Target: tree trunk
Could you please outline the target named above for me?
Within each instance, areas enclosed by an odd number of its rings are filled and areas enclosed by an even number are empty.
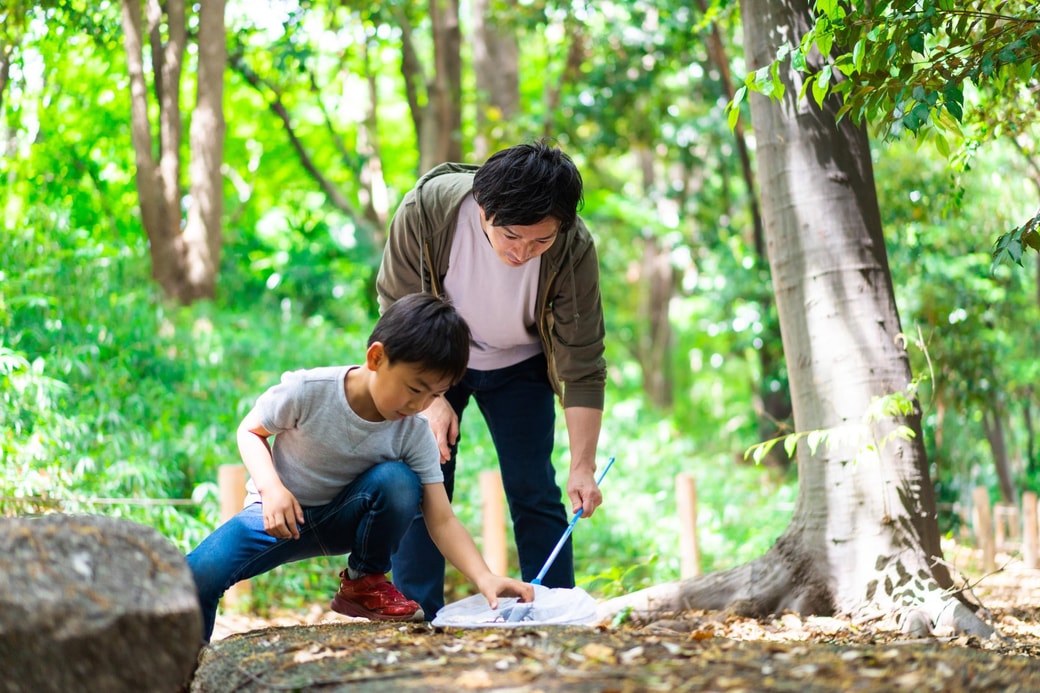
[[[1033,388],[1030,386],[1025,388],[1026,396],[1023,402],[1023,419],[1026,432],[1026,445],[1027,455],[1026,470],[1028,476],[1032,476],[1036,471],[1038,461],[1036,447],[1036,434],[1033,419],[1033,411],[1032,402]]]
[[[543,98],[544,106],[544,120],[542,128],[543,136],[550,138],[557,135],[556,110],[559,105],[565,85],[580,78],[582,65],[587,54],[586,45],[588,38],[585,33],[585,28],[580,20],[569,13],[563,19],[564,36],[568,42],[565,61],[560,74],[546,79]]]
[[[483,161],[503,144],[508,135],[503,129],[520,110],[519,73],[519,49],[515,33],[497,22],[491,10],[489,0],[474,0],[473,12],[474,22],[473,38],[474,70],[478,95],[476,112],[477,130],[473,155],[474,161]]]
[[[130,84],[132,141],[135,149],[136,179],[142,224],[149,240],[153,276],[167,298],[186,304],[199,298],[213,296],[220,246],[221,181],[219,175],[220,161],[207,160],[213,156],[221,157],[223,136],[222,115],[214,122],[212,110],[222,102],[223,83],[214,94],[212,78],[207,86],[200,85],[200,98],[205,98],[199,128],[220,128],[220,132],[212,131],[198,137],[219,137],[219,142],[209,142],[199,169],[193,169],[193,178],[203,171],[203,179],[194,182],[199,186],[212,185],[212,170],[216,169],[216,193],[198,188],[192,190],[193,197],[202,195],[202,208],[193,224],[182,225],[181,145],[182,127],[179,98],[181,71],[187,40],[185,5],[183,0],[168,0],[161,5],[157,0],[147,0],[148,23],[153,69],[154,91],[158,105],[158,160],[156,156],[149,114],[148,93],[143,57],[143,21],[140,0],[122,0],[122,18]],[[219,1],[204,14],[211,21],[219,9],[220,28],[199,28],[212,38],[219,31],[219,46],[201,46],[202,53],[223,49],[223,2]],[[161,43],[161,27],[165,16],[166,44]],[[224,69],[219,66],[221,83]],[[212,62],[200,55],[200,61]]]
[[[1017,506],[1017,493],[1012,476],[1003,421],[1003,415],[999,407],[991,404],[983,413],[982,420],[983,428],[993,456],[995,468],[1001,492],[1001,499],[1004,503]]]
[[[389,218],[389,195],[383,174],[382,163],[382,152],[378,136],[379,128],[379,99],[376,73],[371,69],[369,49],[367,45],[363,48],[365,77],[368,93],[368,101],[363,122],[358,124],[357,147],[362,163],[360,173],[361,190],[360,195],[365,216],[379,233],[372,241],[375,248],[383,248],[384,239],[381,231],[386,225]]]
[[[422,173],[445,161],[460,161],[462,157],[461,136],[461,36],[459,24],[458,0],[430,0],[429,7],[431,21],[433,25],[434,53],[434,64],[433,77],[427,83],[428,100],[421,119],[421,129],[419,133],[420,155],[420,166]]]
[[[0,112],[3,112],[3,104],[10,73],[11,59],[14,49],[14,45],[0,40]]]
[[[839,123],[833,118],[839,104],[829,99],[822,110],[813,102],[797,101],[800,76],[785,63],[781,71],[788,89],[778,103],[757,94],[751,98],[752,120],[756,130],[765,232],[798,432],[826,430],[826,438],[814,451],[804,441],[798,446],[799,496],[790,525],[765,556],[731,570],[632,595],[604,606],[604,612],[634,606],[637,612],[681,608],[729,609],[760,618],[789,609],[805,615],[844,615],[861,622],[887,618],[914,635],[945,627],[986,636],[993,630],[977,617],[964,599],[951,598],[952,580],[942,560],[935,503],[916,403],[910,412],[866,416],[880,398],[905,391],[911,379],[908,356],[899,345],[900,326],[886,257],[866,131],[846,118]],[[742,11],[749,72],[770,63],[783,40],[795,41],[810,28],[808,0],[744,0]]]
[[[643,256],[640,287],[640,313],[645,319],[644,329],[637,343],[638,355],[643,375],[644,389],[654,406],[663,411],[669,411],[673,404],[673,397],[671,360],[673,339],[669,311],[675,284],[674,271],[669,252],[655,236],[642,238]]]
[[[224,16],[225,0],[206,0],[199,6],[197,100],[192,116],[190,135],[191,159],[190,167],[191,197],[184,234],[187,255],[186,259],[187,285],[196,294],[191,298],[214,298],[222,244],[223,186],[222,172],[225,125],[223,109],[224,75],[227,62],[226,37]]]

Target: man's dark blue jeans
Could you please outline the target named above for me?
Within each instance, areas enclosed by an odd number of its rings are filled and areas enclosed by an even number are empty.
[[[555,432],[555,395],[548,380],[545,356],[539,355],[512,366],[488,371],[468,370],[462,381],[447,392],[446,397],[460,419],[471,397],[475,400],[486,422],[496,450],[514,531],[522,579],[529,582],[534,579],[566,529],[569,519],[562,501],[551,459]],[[444,559],[430,538],[421,515],[417,515],[392,557],[392,580],[396,587],[407,597],[420,603],[427,620],[431,620],[444,604]],[[541,583],[548,587],[574,587],[572,546],[569,538]],[[449,500],[453,495],[457,445],[449,461],[442,465]]]

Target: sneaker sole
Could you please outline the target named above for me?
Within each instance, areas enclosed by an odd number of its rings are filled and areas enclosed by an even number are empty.
[[[338,595],[332,600],[330,608],[334,611],[346,616],[367,618],[371,620],[394,621],[404,621],[421,620],[425,617],[421,608],[409,614],[389,615],[369,610],[353,602],[343,599]]]

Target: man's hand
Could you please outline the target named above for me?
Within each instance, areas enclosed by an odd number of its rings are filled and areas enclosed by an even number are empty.
[[[456,444],[459,433],[459,419],[449,402],[443,397],[437,397],[427,409],[422,412],[427,418],[438,445],[442,464],[450,459],[451,452],[450,447]]]
[[[300,535],[299,526],[304,523],[304,516],[302,508],[295,496],[282,485],[278,484],[267,490],[261,492],[261,498],[265,532],[274,537],[298,539]]]
[[[572,513],[582,509],[582,517],[590,517],[598,507],[602,504],[603,498],[594,477],[594,472],[585,467],[577,469],[572,469],[567,484],[567,493],[572,505]]]

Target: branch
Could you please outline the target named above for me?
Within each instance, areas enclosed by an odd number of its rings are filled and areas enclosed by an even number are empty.
[[[357,226],[373,237],[376,232],[367,221],[333,183],[320,171],[294,129],[289,113],[282,100],[280,90],[262,78],[246,64],[240,50],[229,54],[229,64],[238,73],[258,92],[267,100],[269,108],[282,122],[290,142],[297,154],[301,164],[318,185],[332,205],[350,217]]]

